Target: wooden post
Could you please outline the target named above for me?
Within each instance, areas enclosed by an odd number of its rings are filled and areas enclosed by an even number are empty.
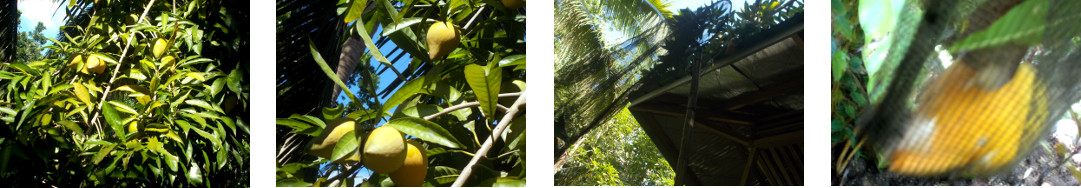
[[[689,154],[686,150],[690,148],[688,145],[689,130],[694,128],[695,110],[698,94],[698,89],[700,73],[701,57],[701,53],[700,51],[692,64],[691,71],[692,76],[691,85],[691,90],[688,94],[688,105],[686,111],[685,123],[681,133],[679,155],[676,170],[676,176],[675,185],[679,186],[686,185],[687,176],[694,176],[690,174],[687,168],[689,157],[685,156]]]

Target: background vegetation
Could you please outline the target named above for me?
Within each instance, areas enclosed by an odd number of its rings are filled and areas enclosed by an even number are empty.
[[[19,52],[20,60],[0,65],[0,118],[5,125],[0,131],[0,176],[11,186],[56,187],[112,186],[165,187],[238,187],[247,185],[249,170],[248,58],[247,3],[194,0],[167,1],[139,0],[127,1],[100,0],[96,1],[71,1],[63,3],[67,22],[57,39],[40,36],[41,25],[31,37],[34,44],[44,45],[43,39],[53,43],[37,48],[30,46]],[[101,59],[105,70],[99,73],[86,69],[93,59]],[[161,45],[154,45],[157,40],[168,41]],[[160,56],[155,54],[155,48],[161,49]]]

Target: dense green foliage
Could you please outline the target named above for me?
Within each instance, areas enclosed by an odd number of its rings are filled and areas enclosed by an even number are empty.
[[[42,32],[46,29],[42,22],[38,22],[37,26],[32,30],[34,31],[19,32],[18,36],[17,41],[18,48],[16,54],[15,62],[30,62],[38,60],[42,58],[42,54],[40,48],[43,45],[48,41]]]
[[[653,186],[657,185],[666,186],[673,185],[675,176],[673,169],[663,157],[659,151],[628,110],[624,108],[608,123],[587,135],[585,141],[573,148],[575,154],[571,160],[563,166],[562,173],[557,174],[556,185],[611,185],[615,186],[636,185]]]
[[[129,1],[101,0],[97,1],[70,1],[65,12],[68,17],[68,25],[61,27],[61,39],[47,38],[54,43],[40,48],[47,53],[39,59],[1,64],[0,76],[0,118],[6,126],[0,129],[0,175],[9,186],[82,187],[88,186],[179,187],[244,187],[249,182],[249,98],[247,44],[247,4],[224,4],[218,1],[161,1],[141,0]],[[162,45],[154,44],[158,40],[169,41]],[[99,66],[102,70],[100,74],[93,71]]]
[[[367,172],[364,162],[332,162],[363,150],[363,141],[375,127],[390,126],[419,141],[429,160],[423,186],[448,186],[454,184],[470,186],[525,186],[525,90],[525,8],[507,9],[498,1],[422,1],[354,0],[337,2],[338,12],[329,17],[321,11],[335,10],[324,1],[315,1],[313,6],[294,6],[297,1],[279,1],[279,38],[278,65],[280,72],[278,106],[301,107],[279,112],[277,121],[278,153],[276,181],[278,186],[392,186],[396,184],[385,174]],[[449,21],[461,30],[461,42],[446,58],[429,60],[426,42],[428,28],[438,21]],[[317,157],[309,153],[310,140],[324,131],[329,121],[344,117],[356,121],[356,128],[340,138],[330,158]],[[305,21],[315,17],[336,21],[323,25]],[[380,76],[395,79],[389,83],[378,83]],[[330,33],[334,36],[310,34],[313,30]],[[388,44],[393,46],[391,51],[377,50]],[[344,97],[334,98],[340,92]]]

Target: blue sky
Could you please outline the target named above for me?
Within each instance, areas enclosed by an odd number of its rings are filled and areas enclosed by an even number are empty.
[[[47,29],[43,32],[46,37],[55,38],[59,32],[59,27],[63,25],[63,19],[64,15],[63,8],[60,4],[65,2],[54,2],[51,0],[18,0],[18,8],[22,13],[20,19],[19,32],[32,32],[40,20]],[[61,11],[57,12],[58,6]]]

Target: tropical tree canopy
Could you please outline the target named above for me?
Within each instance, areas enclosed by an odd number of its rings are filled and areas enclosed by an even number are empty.
[[[525,76],[525,10],[523,1],[422,1],[354,0],[295,1],[281,0],[278,4],[278,43],[277,186],[392,186],[396,185],[431,186],[497,186],[502,185],[525,186]],[[422,170],[402,172],[406,167],[383,173],[383,159],[370,158],[369,153],[385,145],[368,143],[376,139],[375,129],[391,127],[403,134],[424,156]],[[433,43],[436,39],[457,41]],[[352,125],[343,129],[338,125]]]
[[[60,37],[44,39],[53,42],[32,52],[45,54],[35,59],[0,64],[0,120],[7,125],[0,129],[0,173],[0,178],[12,186],[83,187],[87,186],[188,187],[243,187],[249,182],[249,141],[248,30],[246,25],[249,21],[246,2],[229,2],[194,0],[172,1],[137,0],[129,1],[101,0],[97,1],[69,1],[63,4],[67,23],[61,27]]]

